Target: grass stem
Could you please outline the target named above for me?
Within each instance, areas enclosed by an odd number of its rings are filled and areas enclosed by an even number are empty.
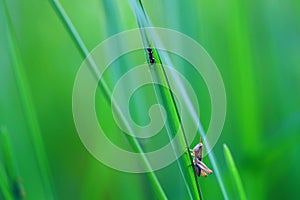
[[[83,41],[80,36],[72,22],[63,8],[59,1],[55,0],[50,0],[50,1],[53,5],[53,6],[66,28],[80,52],[83,58],[88,58],[88,61],[97,79],[99,76],[99,72],[97,68],[97,66],[95,62],[92,58],[88,56],[89,52]],[[161,199],[167,199],[167,198],[163,189],[159,181],[154,172],[150,172],[152,173],[148,173],[150,179],[153,183],[154,186],[158,192],[157,197]],[[147,168],[151,171],[151,166],[148,160],[144,154],[144,152],[140,144],[136,138],[131,139],[133,140],[129,140],[133,146],[134,149],[141,153],[142,157]],[[120,117],[123,121],[128,130],[132,130],[131,129],[127,120],[123,114],[119,107],[116,103],[112,102],[112,104],[118,112],[118,113]],[[111,92],[104,80],[99,80],[101,81],[101,85],[100,85],[103,90],[107,100],[110,104],[110,97]]]
[[[4,9],[4,14],[8,32],[7,33],[10,54],[12,58],[13,63],[12,65],[16,80],[16,82],[20,97],[20,99],[27,124],[34,148],[36,159],[38,163],[38,167],[40,171],[40,175],[42,179],[43,186],[45,193],[48,199],[54,199],[54,194],[47,157],[45,151],[41,134],[37,118],[34,107],[33,101],[31,97],[29,87],[24,70],[24,68],[19,50],[15,31],[11,20],[6,2],[2,0],[2,4]]]
[[[231,153],[229,149],[225,143],[223,146],[225,158],[227,163],[227,165],[231,174],[231,176],[236,187],[239,198],[239,199],[244,200],[248,199],[246,197],[246,195],[243,186],[242,181],[241,179],[238,171]]]

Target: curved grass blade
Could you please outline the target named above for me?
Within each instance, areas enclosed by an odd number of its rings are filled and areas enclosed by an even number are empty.
[[[52,184],[52,180],[50,175],[50,171],[48,165],[47,157],[45,151],[37,118],[34,108],[33,102],[31,98],[29,87],[27,82],[22,61],[18,47],[16,37],[11,19],[10,18],[6,2],[2,0],[5,15],[5,19],[7,23],[8,33],[7,33],[9,44],[9,48],[13,63],[13,70],[15,74],[18,90],[20,95],[20,99],[25,116],[27,120],[27,124],[31,137],[36,155],[35,155],[37,160],[44,189],[48,199],[54,199],[54,192]]]
[[[238,171],[231,153],[229,149],[225,143],[223,146],[225,158],[230,172],[231,172],[231,176],[236,187],[239,198],[239,199],[244,200],[248,199],[246,197],[246,195],[243,186],[242,181],[241,179]]]
[[[88,58],[89,60],[88,61],[90,65],[91,69],[94,73],[96,78],[99,77],[99,72],[97,68],[97,66],[94,60],[89,56],[89,52],[79,34],[70,19],[65,11],[59,1],[55,0],[50,0],[50,1],[53,5],[55,10],[64,24],[70,35],[77,46],[83,58]],[[148,160],[144,154],[144,151],[141,146],[139,142],[136,138],[131,138],[127,137],[129,141],[132,145],[134,149],[135,150],[141,153],[145,165],[151,172],[151,166]],[[150,179],[153,183],[154,186],[158,192],[157,197],[161,199],[167,199],[167,198],[163,189],[155,174],[152,172],[153,173],[148,173]],[[99,86],[104,92],[106,98],[108,102],[110,102],[111,92],[108,86],[104,81],[105,80],[100,80]],[[112,100],[112,105],[116,110],[119,115],[119,117],[123,120],[124,124],[128,129],[129,130],[131,130],[130,126],[118,105],[113,101]]]
[[[179,129],[180,133],[176,133],[183,136],[183,140],[185,144],[184,148],[189,149],[189,147],[184,130],[176,103],[175,98],[172,92],[163,90],[159,87],[154,87],[157,98],[160,104],[164,106],[168,116],[171,120],[167,121],[165,125],[168,133],[169,139],[173,138],[176,131],[175,125],[177,124],[181,125]],[[197,199],[202,198],[202,196],[198,182],[198,178],[194,172],[193,168],[186,169],[188,165],[193,165],[192,155],[188,154],[188,163],[183,164],[181,160],[177,160],[178,167],[182,176],[185,185],[191,199]],[[141,35],[145,49],[151,48],[152,44],[155,44],[155,38],[151,38],[145,30],[144,27],[150,27],[151,25],[147,16],[144,10],[142,2],[134,0],[129,0],[130,3],[135,13],[136,17],[140,30]],[[148,60],[150,73],[152,78],[155,82],[166,83],[162,85],[167,85],[169,89],[171,89],[169,81],[167,77],[161,61],[158,52],[152,52],[155,53],[157,62],[160,63],[161,67],[152,66],[154,61]],[[184,170],[188,170],[188,177],[185,177]],[[176,152],[176,148],[181,148],[173,145],[174,152]],[[190,184],[195,182],[195,184]]]
[[[213,153],[214,152],[210,152],[208,155],[218,182],[223,195],[224,199],[229,199],[228,196],[227,192],[224,185],[218,166],[217,162]],[[187,106],[192,117],[195,123],[198,124],[198,131],[204,140],[204,145],[205,145],[207,149],[211,149],[209,145],[206,141],[206,135],[202,125],[199,118],[198,117],[195,113],[195,109],[191,106]],[[141,3],[141,0],[139,0],[140,8],[139,10],[138,5],[136,5],[137,0],[130,0],[133,5],[134,10],[137,11],[137,14],[146,16],[144,20],[138,20],[139,24],[143,24],[144,22],[144,26],[149,26],[151,25],[144,11],[143,7]],[[168,82],[170,80],[169,78],[176,80],[174,82],[176,86],[176,87],[183,88],[182,84],[181,83],[177,77],[167,77],[166,73],[164,73],[165,78]],[[164,55],[160,56],[160,60],[163,59],[165,64],[166,62],[169,66],[173,66],[171,61],[168,56],[164,54]],[[183,93],[182,95],[185,97],[186,101],[185,103],[188,105],[192,105],[189,98],[184,89],[180,89]],[[152,33],[151,32],[151,36],[156,40],[153,40],[153,42],[159,42],[159,41],[156,36]],[[173,102],[176,108],[177,107],[176,102],[173,97]],[[149,46],[150,43],[149,40],[145,39],[146,43],[147,41]],[[143,33],[142,32],[142,36],[145,38],[147,36],[143,36],[147,34]]]

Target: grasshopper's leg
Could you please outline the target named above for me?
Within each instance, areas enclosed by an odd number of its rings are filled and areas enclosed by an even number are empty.
[[[200,163],[197,163],[193,166],[195,166],[195,170],[197,175],[200,176],[200,173],[205,179],[207,176],[206,170],[205,172],[204,169],[203,170],[201,165],[198,164]]]
[[[187,152],[192,156],[194,156],[193,150],[188,147],[187,148]]]
[[[205,179],[207,176],[207,174],[202,170],[201,169],[201,174]]]
[[[198,166],[207,173],[210,174],[214,173],[212,171],[212,170],[209,169],[202,161],[198,160],[196,160]]]
[[[189,153],[193,153],[193,149],[188,148]]]

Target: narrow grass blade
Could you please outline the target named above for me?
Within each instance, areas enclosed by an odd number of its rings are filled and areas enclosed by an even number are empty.
[[[5,175],[5,172],[1,162],[0,163],[0,198],[2,197],[7,200],[14,200],[14,199],[9,187],[9,184]]]
[[[209,158],[213,169],[213,171],[216,177],[219,184],[219,186],[223,195],[224,199],[227,200],[229,199],[227,191],[225,187],[225,185],[220,172],[217,161],[215,158],[213,151],[211,151],[208,155]],[[199,130],[200,134],[204,139],[203,138],[204,144],[205,146],[209,146],[208,145],[205,138],[206,136],[205,132],[201,123],[199,123],[198,132]]]
[[[73,38],[74,42],[77,46],[83,58],[88,58],[89,60],[88,61],[94,73],[96,78],[100,77],[99,76],[99,72],[97,68],[97,66],[94,60],[90,57],[88,57],[89,53],[89,52],[79,34],[70,19],[58,0],[51,0],[50,1],[53,5],[55,10],[64,24],[70,35]],[[157,192],[157,197],[160,199],[167,199],[167,198],[163,189],[154,173],[148,173],[150,180],[152,181],[155,188],[158,193]],[[144,163],[147,168],[151,170],[151,166],[143,152],[144,152],[141,146],[136,138],[132,139],[128,138],[129,142],[133,145],[133,147],[136,151],[140,152],[144,160]],[[106,99],[110,104],[110,100],[111,92],[109,88],[106,83],[102,80],[100,80],[101,85],[100,83],[99,86],[103,89]],[[120,109],[116,103],[112,102],[112,106],[114,106],[119,116],[123,121],[128,130],[132,130],[131,129],[127,120]]]
[[[54,195],[52,183],[46,155],[38,122],[36,114],[34,110],[34,106],[31,97],[28,83],[27,82],[21,57],[18,46],[15,32],[13,26],[5,0],[2,0],[2,4],[4,9],[5,17],[7,24],[8,31],[7,35],[9,43],[9,48],[10,54],[12,58],[13,64],[13,69],[15,76],[18,89],[20,95],[20,99],[27,123],[36,155],[35,155],[37,160],[46,196],[50,199],[54,199]]]
[[[227,163],[227,165],[231,173],[232,178],[236,187],[239,198],[239,199],[244,200],[248,199],[246,197],[246,196],[242,183],[240,176],[234,161],[231,153],[229,149],[225,143],[223,146],[225,158]]]
[[[11,145],[8,138],[7,131],[5,127],[0,127],[0,148],[1,146],[0,152],[3,153],[3,159],[5,164],[5,168],[8,179],[8,180],[12,180],[17,178],[18,174],[13,156]]]
[[[6,174],[8,187],[15,199],[20,199],[20,200],[25,198],[25,193],[23,185],[21,182],[20,176],[17,167],[15,160],[14,154],[10,142],[6,128],[2,127],[0,127],[0,146],[3,153],[4,167],[3,175],[5,172]]]

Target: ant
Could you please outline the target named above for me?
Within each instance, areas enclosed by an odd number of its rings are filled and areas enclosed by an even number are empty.
[[[147,50],[148,51],[150,64],[154,64],[155,62],[155,58],[153,57],[153,53],[152,48],[148,47]]]

